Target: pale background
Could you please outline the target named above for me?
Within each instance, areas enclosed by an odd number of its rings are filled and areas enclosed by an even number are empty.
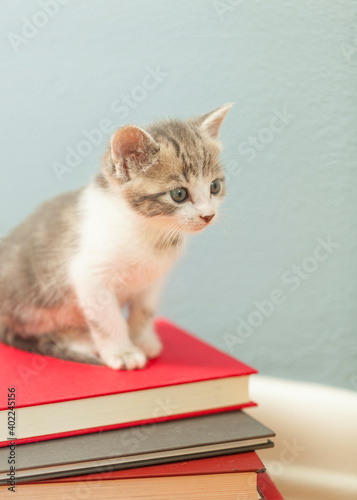
[[[65,163],[66,147],[77,148],[85,137],[82,131],[98,128],[102,119],[109,119],[114,128],[130,121],[141,126],[157,118],[171,116],[186,117],[205,112],[227,102],[235,103],[221,131],[225,149],[221,159],[227,168],[228,192],[224,207],[230,215],[204,233],[193,238],[183,259],[171,275],[162,300],[161,313],[235,356],[257,367],[263,374],[357,389],[356,303],[357,299],[356,244],[356,150],[357,5],[353,0],[301,1],[174,0],[67,1],[47,21],[40,1],[14,1],[1,3],[1,138],[0,233],[5,234],[44,199],[87,183],[97,169],[109,132],[60,182],[53,169],[54,162]],[[240,321],[258,320],[256,302],[262,303],[278,288],[286,299],[244,337],[239,333]],[[291,276],[293,266],[305,262],[310,269],[295,291],[281,276]],[[318,262],[312,260],[319,238],[330,238],[335,246],[326,260]],[[140,91],[149,67],[164,73],[154,90]],[[136,97],[135,109],[128,109],[126,118],[117,110],[124,94]],[[269,129],[272,118],[284,109],[288,116],[280,131]],[[16,52],[14,38],[24,30],[27,38],[19,39]],[[259,141],[253,148],[244,144],[255,136]],[[32,20],[42,27],[28,27]]]

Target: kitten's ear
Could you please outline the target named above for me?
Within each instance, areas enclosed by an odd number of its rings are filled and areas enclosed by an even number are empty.
[[[201,129],[208,133],[211,137],[213,139],[217,140],[218,138],[220,128],[223,121],[226,115],[233,105],[232,103],[228,103],[200,117],[197,121]]]
[[[154,162],[158,154],[160,148],[152,136],[142,129],[133,125],[129,125],[119,128],[113,135],[110,142],[110,151],[112,160],[114,165],[112,175],[124,181],[130,180],[132,173],[139,174],[149,168]]]

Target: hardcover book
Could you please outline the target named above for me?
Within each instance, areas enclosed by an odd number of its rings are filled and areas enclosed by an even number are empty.
[[[116,371],[106,367],[66,361],[19,350],[13,347],[0,344],[0,446],[6,446],[9,439],[17,439],[17,444],[88,433],[146,423],[237,409],[253,405],[248,395],[248,379],[256,370],[224,353],[163,319],[156,322],[156,329],[163,342],[163,351],[159,358],[150,361],[145,369],[134,371]],[[16,414],[14,425],[9,426],[8,415],[10,403]]]
[[[284,499],[280,492],[267,473],[265,472],[261,474],[260,473],[257,479],[258,483],[258,492],[262,499],[263,500],[284,500]]]
[[[184,460],[226,455],[274,446],[269,438],[275,436],[273,432],[262,424],[242,411],[237,410],[221,413],[191,417],[188,418],[113,430],[34,443],[25,444],[16,446],[16,483],[46,479],[117,470],[149,465],[167,464]],[[0,453],[0,484],[6,484],[8,469],[8,448],[1,448]],[[129,471],[123,474],[131,475]],[[177,466],[171,466],[177,470]]]
[[[193,460],[161,465],[151,466],[90,475],[32,484],[21,484],[16,493],[17,498],[43,498],[47,500],[70,497],[78,492],[86,492],[88,496],[93,499],[117,498],[150,500],[157,499],[176,499],[205,500],[209,499],[232,500],[257,500],[257,476],[265,471],[263,463],[254,452]]]

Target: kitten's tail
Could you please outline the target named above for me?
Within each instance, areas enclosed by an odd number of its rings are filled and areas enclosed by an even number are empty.
[[[88,332],[83,332],[74,330],[69,332],[57,333],[42,335],[37,338],[37,352],[46,355],[66,360],[94,364],[102,364],[99,358],[96,354],[94,344],[92,343]]]
[[[38,354],[59,358],[64,360],[95,364],[103,364],[96,354],[94,346],[89,337],[89,334],[85,332],[78,332],[74,331],[61,333],[45,334],[34,336],[23,337],[10,331],[6,326],[0,324],[0,342],[17,348],[23,350]]]
[[[7,328],[1,322],[0,325],[0,342],[5,343],[6,343],[6,338]]]
[[[8,327],[1,323],[0,324],[0,340],[3,344],[15,347],[19,349],[24,350],[31,352],[38,353],[42,353],[40,347],[39,337],[28,337],[24,338],[17,334],[12,331]]]

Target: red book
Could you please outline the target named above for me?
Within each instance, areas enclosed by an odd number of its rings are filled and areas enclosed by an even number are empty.
[[[195,500],[257,500],[257,477],[265,472],[263,463],[254,452],[250,452],[160,465],[149,466],[90,475],[66,478],[37,483],[19,485],[19,492],[24,498],[35,497],[44,497],[49,500],[75,495],[84,492],[92,499],[118,498],[152,500],[156,499],[171,498]]]
[[[86,483],[92,481],[99,481],[119,479],[147,478],[154,477],[196,475],[239,473],[257,473],[257,481],[258,491],[263,499],[270,500],[284,500],[277,488],[266,472],[263,464],[255,452],[246,452],[248,453],[235,454],[196,460],[185,461],[167,464],[107,472],[70,477],[54,480],[49,480],[42,483],[58,483],[79,482]]]
[[[258,490],[262,498],[268,500],[284,500],[284,499],[273,482],[270,478],[266,472],[262,474],[259,474],[258,479]]]
[[[145,369],[134,371],[115,371],[106,367],[66,361],[23,351],[0,344],[0,447],[17,438],[17,444],[112,429],[128,426],[236,409],[254,405],[249,399],[248,388],[248,379],[256,370],[222,352],[165,320],[160,318],[156,323],[156,329],[164,345],[163,351],[159,358],[150,361]],[[9,418],[9,410],[15,405],[16,412],[15,423]]]
[[[158,465],[106,472],[94,474],[90,474],[45,481],[40,483],[56,483],[81,482],[85,484],[91,481],[103,481],[121,479],[148,478],[174,476],[197,475],[240,473],[258,473],[256,478],[257,480],[258,491],[263,499],[270,500],[284,500],[282,496],[273,482],[265,471],[265,467],[255,452],[246,452],[248,453],[235,454],[223,456]]]

